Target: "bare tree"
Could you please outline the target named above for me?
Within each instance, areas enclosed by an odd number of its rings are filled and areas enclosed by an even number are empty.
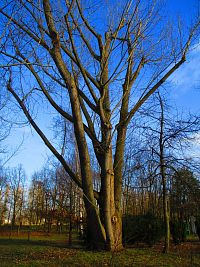
[[[9,188],[6,177],[2,170],[1,169],[0,184],[0,224],[4,224],[6,221],[6,214],[8,210],[8,198]]]
[[[22,218],[22,210],[24,206],[24,196],[25,178],[25,174],[23,169],[22,166],[19,166],[15,168],[11,168],[7,169],[6,174],[7,179],[9,188],[9,199],[10,213],[9,217],[11,218],[11,222],[12,226],[14,226],[18,223],[19,227],[22,222],[21,220]],[[8,222],[10,221],[8,218]]]
[[[9,2],[0,9],[2,28],[2,34],[1,53],[4,76],[7,81],[6,89],[11,93],[28,120],[44,142],[61,163],[74,182],[83,190],[85,206],[87,214],[88,234],[91,248],[106,248],[110,250],[117,250],[122,248],[121,200],[122,194],[122,177],[124,158],[124,150],[128,124],[140,108],[149,98],[186,60],[186,56],[199,28],[199,17],[185,37],[181,33],[179,27],[170,29],[162,25],[167,25],[166,21],[162,22],[156,1],[125,1],[120,8],[116,8],[116,15],[109,20],[109,9],[115,9],[113,5],[106,2],[94,13],[92,7],[79,0],[57,2],[48,0],[41,1],[15,1]],[[73,124],[79,155],[81,170],[81,176],[76,174],[57,148],[53,144],[39,125],[33,109],[39,103],[38,112],[43,114],[42,106],[58,112],[61,116]],[[101,187],[99,191],[93,190],[93,181],[89,147],[91,143],[100,168],[101,178]],[[101,17],[101,22],[97,23],[97,16]]]
[[[198,116],[182,114],[182,116],[175,114],[175,110],[172,115],[169,108],[166,104],[166,99],[160,95],[158,91],[158,100],[159,104],[157,108],[154,104],[154,110],[148,113],[150,120],[145,122],[146,133],[147,143],[146,148],[149,149],[149,154],[151,155],[151,159],[154,163],[154,177],[161,178],[162,194],[162,201],[163,213],[165,228],[165,241],[164,252],[168,252],[170,243],[170,191],[172,180],[173,172],[181,166],[188,166],[188,161],[186,156],[189,152],[189,143],[195,136],[195,134],[199,132],[199,118]],[[191,167],[193,162],[190,158]],[[198,164],[196,162],[196,169],[198,168]]]

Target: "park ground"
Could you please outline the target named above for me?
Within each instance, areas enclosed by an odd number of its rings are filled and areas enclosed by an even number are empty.
[[[97,267],[104,266],[120,266],[118,267],[129,266],[145,267],[148,266],[174,266],[191,267],[200,266],[200,243],[197,239],[197,237],[192,237],[185,242],[176,246],[172,245],[170,251],[167,255],[162,253],[163,242],[159,243],[152,247],[148,247],[143,244],[138,244],[133,247],[126,248],[122,251],[113,253],[107,252],[95,252],[86,250],[82,244],[75,239],[71,248],[67,245],[67,238],[66,234],[49,234],[42,232],[31,232],[31,234],[27,234],[27,232],[12,232],[12,234],[8,232],[0,232],[0,267],[23,267],[27,266],[32,267],[42,267],[79,266],[88,267],[93,266]]]

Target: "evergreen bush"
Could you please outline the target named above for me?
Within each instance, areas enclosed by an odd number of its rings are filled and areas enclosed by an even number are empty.
[[[160,240],[164,235],[163,221],[161,219],[150,213],[148,213],[144,215],[135,216],[131,215],[123,217],[123,240],[125,244],[132,244],[136,242],[143,242],[151,246]]]

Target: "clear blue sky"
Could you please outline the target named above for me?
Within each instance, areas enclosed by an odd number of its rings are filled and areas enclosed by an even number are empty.
[[[200,46],[196,50],[191,52],[188,62],[175,73],[168,84],[170,95],[172,102],[176,104],[179,109],[189,110],[195,113],[200,112]],[[42,141],[34,131],[30,127],[26,126],[25,128],[15,129],[12,131],[10,136],[6,142],[8,146],[13,148],[13,150],[18,146],[22,139],[24,134],[24,140],[23,144],[20,148],[15,156],[8,162],[7,166],[17,166],[21,162],[29,178],[33,172],[39,170],[43,165],[47,158],[47,156],[51,154]],[[166,3],[168,11],[172,16],[176,17],[179,12],[183,16],[185,20],[188,20],[194,12],[194,8],[197,4],[198,1],[188,0],[167,0]]]

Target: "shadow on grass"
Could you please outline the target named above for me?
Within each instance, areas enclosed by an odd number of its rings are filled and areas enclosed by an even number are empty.
[[[75,248],[72,246],[67,245],[69,244],[63,242],[63,243],[56,242],[48,240],[35,240],[17,239],[13,239],[1,238],[0,241],[0,245],[9,246],[9,247],[12,246],[22,245],[31,246],[43,246],[47,247],[62,248]]]

